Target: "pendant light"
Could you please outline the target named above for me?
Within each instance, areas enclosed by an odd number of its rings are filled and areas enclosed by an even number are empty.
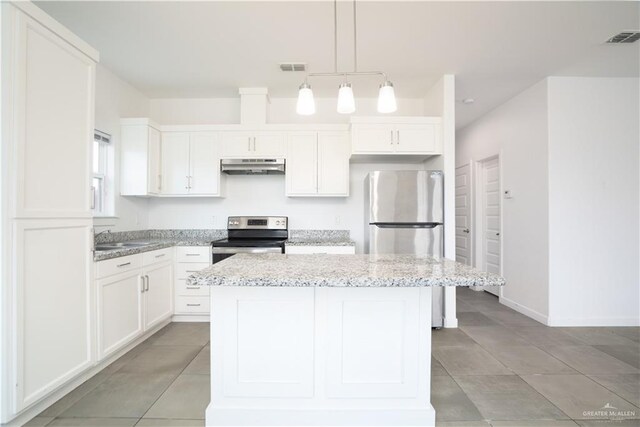
[[[355,102],[352,88],[350,83],[344,82],[339,87],[337,106],[337,112],[341,114],[350,114],[355,112]]]
[[[296,110],[299,115],[311,115],[315,114],[315,102],[311,88],[311,87],[306,81],[300,85],[297,103]]]
[[[397,107],[393,84],[387,80],[380,85],[377,105],[377,109],[379,113],[391,113],[396,111]]]
[[[393,84],[387,79],[387,75],[383,72],[379,71],[358,71],[357,52],[357,37],[356,0],[353,0],[353,42],[354,49],[353,53],[354,65],[353,71],[342,72],[338,72],[337,61],[337,0],[334,0],[334,72],[309,73],[306,77],[343,77],[345,80],[339,87],[337,106],[337,112],[341,114],[350,114],[355,112],[355,103],[353,90],[351,84],[346,81],[348,76],[354,76],[377,75],[382,76],[383,82],[379,87],[379,91],[377,103],[377,109],[379,113],[391,113],[396,111],[397,107]],[[305,78],[304,84],[300,85],[296,110],[299,115],[310,115],[315,113],[315,104],[311,87]]]

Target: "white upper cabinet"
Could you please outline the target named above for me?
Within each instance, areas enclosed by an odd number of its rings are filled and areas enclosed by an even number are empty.
[[[285,157],[286,153],[285,134],[281,132],[267,131],[227,131],[221,133],[222,143],[223,148],[222,153],[222,158],[248,158]]]
[[[156,195],[160,193],[162,189],[160,133],[157,126],[147,119],[121,119],[121,181],[120,190],[122,196],[137,196]]]
[[[162,135],[162,194],[171,195],[181,195],[189,193],[189,167],[190,137],[188,132],[164,132]]]
[[[171,195],[180,196],[190,195],[195,196],[221,196],[221,183],[219,146],[217,133],[209,132],[162,132],[162,195],[171,196]]]
[[[288,152],[286,169],[287,195],[291,197],[300,196],[311,196],[344,197],[349,195],[349,166],[350,148],[348,132],[324,132],[293,132],[288,134]]]
[[[435,155],[442,154],[441,131],[441,119],[437,117],[419,117],[359,118],[353,117],[352,122],[352,154],[359,155],[393,154],[410,155]]]

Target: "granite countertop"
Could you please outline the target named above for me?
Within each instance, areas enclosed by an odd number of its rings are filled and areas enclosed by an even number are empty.
[[[355,242],[350,237],[348,230],[291,230],[289,238],[285,243],[285,246],[355,246]]]
[[[319,287],[414,287],[437,286],[502,286],[505,282],[503,278],[497,275],[479,271],[463,264],[442,258],[438,259],[428,256],[404,255],[370,255],[366,254],[346,255],[313,254],[309,255],[274,254],[238,254],[190,276],[187,280],[192,285],[227,286]]]
[[[115,249],[99,251],[94,251],[94,261],[99,261],[142,253],[175,246],[207,246],[211,245],[212,240],[200,240],[194,239],[184,240],[162,239],[158,239],[156,240],[136,240],[131,242],[138,243],[145,243],[145,246],[124,247]]]

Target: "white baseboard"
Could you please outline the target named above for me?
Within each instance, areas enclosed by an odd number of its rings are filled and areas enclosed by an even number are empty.
[[[210,315],[175,315],[171,318],[173,322],[209,322],[210,320]]]
[[[549,320],[548,316],[538,312],[523,305],[515,302],[507,298],[503,297],[499,297],[499,302],[504,305],[510,308],[543,324],[549,326]]]
[[[147,339],[159,330],[171,322],[171,319],[167,319],[124,347],[105,359],[99,362],[88,370],[79,375],[38,402],[25,409],[8,422],[2,426],[18,427],[23,425],[35,417],[47,408],[86,381],[107,367],[126,353]]]
[[[550,316],[547,325],[554,327],[636,327],[640,326],[640,318],[617,318],[613,317],[599,318],[596,317],[592,318],[574,318],[552,317]]]
[[[458,326],[458,319],[456,318],[446,318],[445,316],[443,324],[444,329],[445,328],[457,328]]]
[[[424,409],[352,409],[332,408],[314,410],[308,409],[236,409],[213,408],[210,403],[206,411],[206,426],[347,426],[435,426],[435,410],[430,404]]]

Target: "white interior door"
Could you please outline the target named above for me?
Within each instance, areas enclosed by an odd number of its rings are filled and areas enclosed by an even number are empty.
[[[500,205],[501,201],[500,194],[500,175],[499,162],[498,158],[493,158],[482,163],[481,177],[482,183],[482,194],[481,192],[482,204],[482,270],[493,273],[501,274],[501,230]],[[499,295],[497,287],[485,287],[485,290],[495,295]]]
[[[456,241],[456,261],[472,266],[473,260],[471,222],[471,170],[470,163],[456,168],[455,183],[455,209],[456,221],[455,225]]]

